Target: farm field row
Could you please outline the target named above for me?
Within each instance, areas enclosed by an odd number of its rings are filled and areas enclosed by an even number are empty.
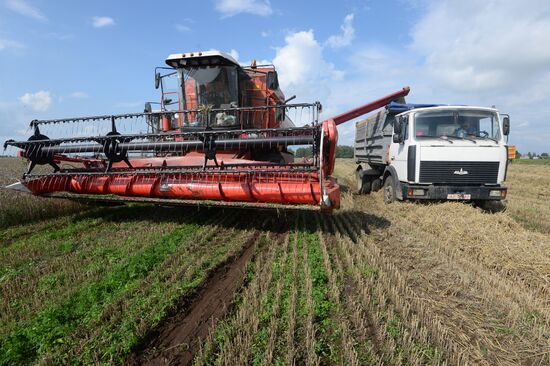
[[[510,193],[505,212],[491,214],[461,203],[425,204],[401,203],[384,206],[380,193],[357,197],[348,190],[342,197],[343,210],[330,215],[312,212],[291,212],[130,206],[90,209],[0,230],[0,364],[34,363],[181,364],[359,364],[450,364],[550,364],[548,340],[550,333],[549,286],[547,279],[550,269],[550,208],[542,203],[549,197],[550,168],[520,165],[509,168]],[[353,161],[339,159],[336,172],[342,184],[353,188]]]

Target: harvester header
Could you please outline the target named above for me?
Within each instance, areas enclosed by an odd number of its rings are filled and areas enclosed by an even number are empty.
[[[245,68],[229,55],[218,51],[171,54],[166,60],[168,66],[155,69],[155,87],[160,90],[160,101],[145,103],[144,112],[31,121],[33,133],[27,141],[7,140],[3,147],[18,147],[20,156],[28,160],[28,167],[21,181],[8,187],[38,195],[88,200],[147,202],[166,204],[186,204],[204,201],[226,205],[252,206],[315,207],[328,211],[339,207],[340,191],[337,181],[332,177],[337,141],[337,125],[383,106],[394,100],[400,101],[410,90],[406,88],[331,119],[319,122],[320,102],[289,104],[294,97],[286,99],[279,87],[278,75],[273,65],[254,65]],[[312,146],[313,158],[295,162],[292,146]],[[35,171],[36,165],[50,165],[53,171]]]

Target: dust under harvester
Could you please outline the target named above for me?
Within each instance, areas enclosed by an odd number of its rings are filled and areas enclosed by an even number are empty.
[[[28,160],[28,167],[21,181],[7,187],[43,196],[90,200],[144,202],[167,204],[184,204],[204,202],[226,205],[284,207],[288,206],[315,207],[328,211],[339,207],[340,188],[333,174],[338,133],[337,125],[379,108],[408,94],[409,87],[327,120],[319,121],[320,103],[290,103],[295,97],[286,99],[280,88],[274,65],[252,65],[245,68],[229,55],[222,52],[173,53],[165,60],[168,66],[155,69],[155,87],[160,90],[160,102],[146,103],[144,112],[47,120],[35,120],[30,123],[33,133],[26,141],[7,140],[3,146],[19,148],[18,155]],[[310,147],[314,157],[295,162],[290,147]],[[52,168],[34,169],[38,165],[48,165]]]

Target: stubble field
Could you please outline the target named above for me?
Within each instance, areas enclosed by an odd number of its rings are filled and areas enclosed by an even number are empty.
[[[314,212],[293,212],[153,207],[140,205],[93,208],[0,192],[0,355],[0,364],[91,364],[127,364],[266,365],[279,364],[374,365],[476,364],[485,365],[549,365],[550,359],[550,166],[511,165],[508,178],[509,194],[504,212],[492,214],[462,203],[419,204],[407,203],[384,205],[380,193],[358,197],[349,190],[342,195],[342,209],[330,216]],[[339,160],[336,173],[342,185],[353,187],[353,161]],[[0,159],[0,180],[6,184],[15,168],[19,176],[22,170],[13,159]]]

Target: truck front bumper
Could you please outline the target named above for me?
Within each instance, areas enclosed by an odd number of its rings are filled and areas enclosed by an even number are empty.
[[[461,186],[439,185],[422,185],[403,183],[401,183],[403,199],[418,200],[457,200],[464,201],[485,200],[498,201],[506,198],[507,192],[507,188],[503,186]]]

